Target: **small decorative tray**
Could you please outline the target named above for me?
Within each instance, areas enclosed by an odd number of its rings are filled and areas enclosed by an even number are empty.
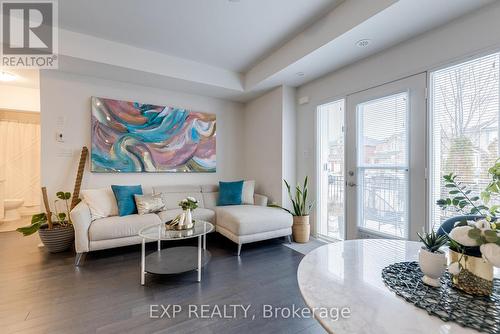
[[[430,315],[438,317],[444,321],[452,321],[464,327],[472,328],[485,333],[496,334],[500,334],[500,279],[494,279],[493,288],[493,292],[490,296],[484,297],[473,296],[453,288],[450,275],[447,271],[441,279],[441,287],[435,288],[425,285],[421,279],[423,275],[417,262],[402,262],[390,265],[382,270],[382,279],[387,286],[399,296],[403,298],[408,302],[426,311]]]
[[[188,230],[193,228],[195,222],[194,219],[192,223],[188,225],[184,224],[180,225],[177,223],[173,223],[172,224],[173,220],[170,220],[166,222],[165,225],[166,230]]]

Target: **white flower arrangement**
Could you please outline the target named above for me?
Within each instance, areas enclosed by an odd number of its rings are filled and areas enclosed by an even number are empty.
[[[479,247],[480,252],[483,260],[495,267],[500,267],[500,231],[497,230],[497,224],[484,219],[474,222],[458,222],[449,234],[450,242],[450,248],[466,256],[467,250],[463,247]],[[464,269],[459,260],[450,264],[448,270],[452,275],[457,275]]]
[[[500,206],[498,203],[500,192],[500,159],[498,159],[493,166],[488,169],[488,173],[491,178],[489,183],[479,196],[475,196],[469,188],[458,179],[456,175],[452,173],[443,176],[445,186],[449,191],[449,197],[438,200],[437,203],[443,210],[448,209],[453,209],[461,214],[477,216],[485,218],[474,222],[468,221],[462,221],[457,223],[448,235],[451,249],[464,255],[478,256],[479,254],[487,262],[496,267],[500,267],[500,223],[497,223],[497,219],[500,215]],[[458,262],[452,263],[449,268],[450,273],[457,275],[462,270],[459,258]],[[495,205],[488,206],[491,199],[495,198]]]
[[[193,197],[189,196],[179,202],[179,206],[184,210],[190,209],[191,211],[195,210],[198,206],[198,201]]]

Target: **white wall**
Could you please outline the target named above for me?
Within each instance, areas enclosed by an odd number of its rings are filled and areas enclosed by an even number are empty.
[[[498,50],[500,46],[500,1],[479,10],[432,31],[400,44],[392,48],[306,84],[300,87],[297,92],[298,98],[308,96],[311,101],[307,104],[297,106],[297,173],[299,179],[307,175],[315,179],[316,173],[315,144],[315,112],[318,105],[328,102],[355,92],[379,85],[414,74],[422,72],[481,53]],[[315,195],[316,189],[312,183],[310,192]],[[314,226],[315,218],[313,214],[312,221]]]
[[[282,204],[282,190],[281,186],[282,180],[282,108],[283,104],[282,93],[282,87],[278,87],[270,92],[246,104],[244,114],[244,124],[245,174],[247,179],[251,179],[256,181],[256,192],[268,195],[271,201]]]
[[[296,166],[297,162],[296,155],[296,136],[297,132],[296,125],[296,92],[295,88],[289,87],[283,87],[282,90],[283,103],[282,116],[282,178],[286,180],[293,189],[298,181],[296,178]],[[282,183],[282,203],[286,208],[291,208],[291,205],[286,187],[285,188]]]
[[[283,183],[284,178],[294,187],[296,179],[296,123],[295,88],[281,86],[246,104],[244,113],[245,171],[247,179],[252,179],[256,181],[256,191],[268,195],[271,201],[289,207],[288,195]]]
[[[22,87],[5,84],[1,84],[0,87],[0,109],[6,109],[26,111],[33,111],[40,112],[40,93],[39,89]]]
[[[188,173],[184,174],[168,173],[142,173],[138,174],[120,173],[89,173],[89,161],[86,167],[82,188],[91,188],[114,184],[142,184],[145,189],[153,185],[184,184],[214,184],[221,180],[241,179],[243,175],[242,131],[243,125],[243,106],[237,103],[195,95],[191,95],[147,87],[131,85],[121,82],[110,81],[51,70],[41,71],[40,78],[42,141],[41,181],[52,194],[60,190],[72,191],[78,163],[81,147],[85,145],[90,148],[91,144],[91,130],[90,126],[91,108],[91,96],[103,97],[163,105],[171,105],[204,112],[217,114],[217,173]],[[60,143],[55,140],[57,132],[62,129],[66,138],[64,143]]]

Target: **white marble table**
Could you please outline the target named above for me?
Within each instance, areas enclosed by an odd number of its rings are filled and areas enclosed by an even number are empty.
[[[425,311],[416,307],[397,296],[386,287],[381,277],[381,270],[392,263],[417,260],[417,253],[421,244],[416,242],[370,239],[372,240],[354,240],[329,244],[318,248],[304,257],[298,268],[298,282],[301,293],[309,308],[334,308],[341,309],[347,306],[351,311],[350,318],[336,320],[327,317],[323,318],[315,316],[321,324],[329,333],[397,334],[414,333],[435,334],[450,334],[479,333],[474,330],[464,328],[457,324],[443,321],[436,317],[428,315]]]

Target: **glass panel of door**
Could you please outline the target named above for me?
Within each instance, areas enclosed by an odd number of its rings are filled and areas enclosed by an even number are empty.
[[[329,239],[336,239],[341,240],[345,239],[345,180],[344,173],[345,169],[344,148],[345,143],[344,134],[344,106],[345,102],[343,99],[323,105],[318,108],[318,126],[319,180],[319,197],[318,206],[319,218],[318,234],[322,237]]]
[[[372,233],[405,239],[407,235],[408,179],[408,132],[407,127],[408,105],[408,92],[403,92],[367,101],[357,105],[357,140],[358,210],[359,214],[358,228]]]

